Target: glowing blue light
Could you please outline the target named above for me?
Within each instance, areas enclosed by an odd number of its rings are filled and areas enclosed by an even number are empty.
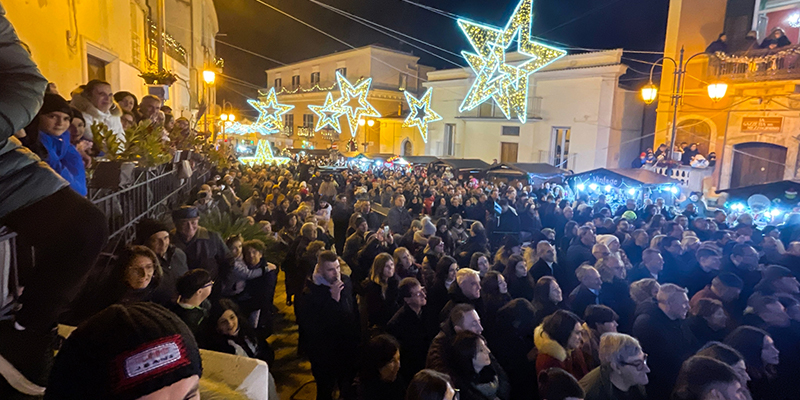
[[[735,211],[740,211],[744,210],[745,207],[744,204],[740,203],[736,203],[732,205],[731,204],[731,209]]]
[[[630,195],[634,195],[636,194],[636,190],[632,188],[628,190],[628,194]]]
[[[383,162],[380,160],[376,160],[375,162],[376,166],[381,166]]]
[[[677,194],[679,190],[678,189],[678,188],[674,186],[670,188],[669,191],[674,194]]]
[[[585,190],[585,185],[581,183],[577,185],[577,189],[578,191],[582,191]]]
[[[595,190],[597,189],[597,185],[593,183],[589,185],[590,190],[594,191]]]
[[[606,192],[610,192],[612,188],[610,185],[606,185],[604,189],[605,189]]]
[[[782,214],[782,211],[778,209],[772,209],[769,213],[772,217],[776,217]]]

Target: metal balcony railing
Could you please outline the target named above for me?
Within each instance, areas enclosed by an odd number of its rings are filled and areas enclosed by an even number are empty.
[[[728,54],[719,52],[710,57],[708,75],[730,82],[757,82],[773,80],[783,80],[800,79],[800,46],[792,46],[778,49],[756,49],[738,53]]]

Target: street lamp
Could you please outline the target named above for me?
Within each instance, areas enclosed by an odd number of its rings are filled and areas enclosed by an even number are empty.
[[[652,83],[653,74],[655,66],[661,63],[663,69],[664,61],[671,61],[675,67],[673,82],[674,83],[672,92],[670,96],[673,107],[672,134],[670,145],[668,150],[669,158],[672,159],[677,133],[677,115],[679,106],[682,102],[684,95],[684,91],[683,82],[687,67],[690,61],[695,57],[707,54],[705,53],[698,53],[691,56],[684,61],[684,54],[685,50],[683,46],[680,51],[679,61],[669,57],[662,57],[654,63],[651,68],[649,83],[641,89],[641,94],[643,99],[647,104],[651,104],[658,96],[658,87]],[[707,86],[708,95],[713,102],[717,102],[725,96],[727,89],[727,84],[720,81],[715,81]]]
[[[208,86],[215,84],[216,72],[212,70],[205,70],[202,73],[204,83],[205,81],[204,90],[204,95],[206,102],[206,110],[204,118],[204,132],[207,133],[208,131],[208,119],[210,112],[211,114],[212,108],[209,99]],[[215,135],[212,135],[212,141],[215,141],[216,137]]]
[[[210,70],[204,70],[203,73],[203,80],[204,80],[206,84],[211,85],[215,83],[216,74],[214,71]]]

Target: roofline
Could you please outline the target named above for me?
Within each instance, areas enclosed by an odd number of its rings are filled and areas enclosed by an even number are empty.
[[[264,72],[269,73],[276,70],[288,68],[297,65],[306,63],[336,55],[340,55],[360,51],[367,49],[373,49],[406,56],[417,61],[421,58],[410,53],[377,45],[368,45],[366,46],[360,47],[332,53],[311,58],[273,68],[267,69]]]

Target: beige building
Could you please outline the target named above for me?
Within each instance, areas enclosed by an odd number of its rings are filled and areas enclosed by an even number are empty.
[[[139,73],[156,68],[158,53],[156,44],[157,32],[155,27],[156,15],[150,15],[150,10],[157,10],[157,0],[112,0],[38,1],[15,0],[2,2],[8,17],[45,77],[56,84],[60,93],[67,98],[72,90],[92,79],[108,80],[114,91],[127,90],[140,98],[147,94],[147,88]],[[215,37],[219,28],[213,0],[165,0],[165,68],[179,75],[179,81],[170,87],[168,105],[172,107],[175,116],[191,117],[203,97],[204,87],[202,72],[204,68],[215,66]],[[213,87],[208,94],[213,99]]]
[[[406,53],[373,45],[323,56],[267,70],[267,81],[270,85],[265,91],[275,87],[280,103],[296,106],[284,116],[284,131],[274,135],[270,140],[278,147],[326,149],[333,146],[347,153],[347,144],[351,139],[358,144],[357,151],[369,153],[418,155],[424,153],[424,144],[416,128],[401,127],[408,109],[403,91],[407,90],[418,96],[425,89],[422,85],[433,68],[418,64],[419,57]],[[367,118],[364,125],[359,126],[353,138],[345,115],[340,117],[341,135],[330,129],[317,132],[313,131],[318,118],[307,105],[324,105],[327,93],[332,92],[334,98],[339,97],[339,89],[336,83],[336,71],[344,75],[351,84],[355,85],[362,79],[373,78],[367,101],[381,114],[380,118]]]
[[[799,148],[800,118],[797,111],[800,106],[797,96],[800,86],[800,70],[796,54],[797,44],[800,40],[800,0],[671,0],[664,55],[677,59],[681,48],[685,48],[686,57],[700,53],[724,31],[728,37],[728,52],[723,55],[699,55],[688,64],[684,100],[678,109],[676,143],[697,143],[702,154],[715,153],[718,161],[711,180],[703,187],[707,191],[739,187],[797,177],[800,166]],[[656,143],[670,143],[672,130],[673,110],[669,95],[673,89],[672,78],[674,67],[668,62],[664,67],[659,89]],[[749,31],[755,31],[757,36],[756,48],[776,27],[782,29],[792,45],[779,49],[749,49],[745,37]],[[718,80],[728,84],[727,94],[721,101],[713,102],[706,93],[706,84]]]
[[[528,118],[524,125],[516,119],[507,119],[490,99],[471,111],[459,112],[459,106],[476,78],[470,68],[441,70],[428,74],[429,80],[424,86],[433,88],[433,110],[442,115],[443,120],[431,124],[425,154],[443,157],[464,158],[478,158],[486,161],[547,163],[578,172],[601,167],[628,167],[639,151],[643,110],[641,102],[636,100],[636,93],[619,87],[619,79],[629,68],[621,63],[622,49],[565,56],[531,75],[528,94]],[[512,64],[520,59],[517,53],[507,53],[507,60]]]

